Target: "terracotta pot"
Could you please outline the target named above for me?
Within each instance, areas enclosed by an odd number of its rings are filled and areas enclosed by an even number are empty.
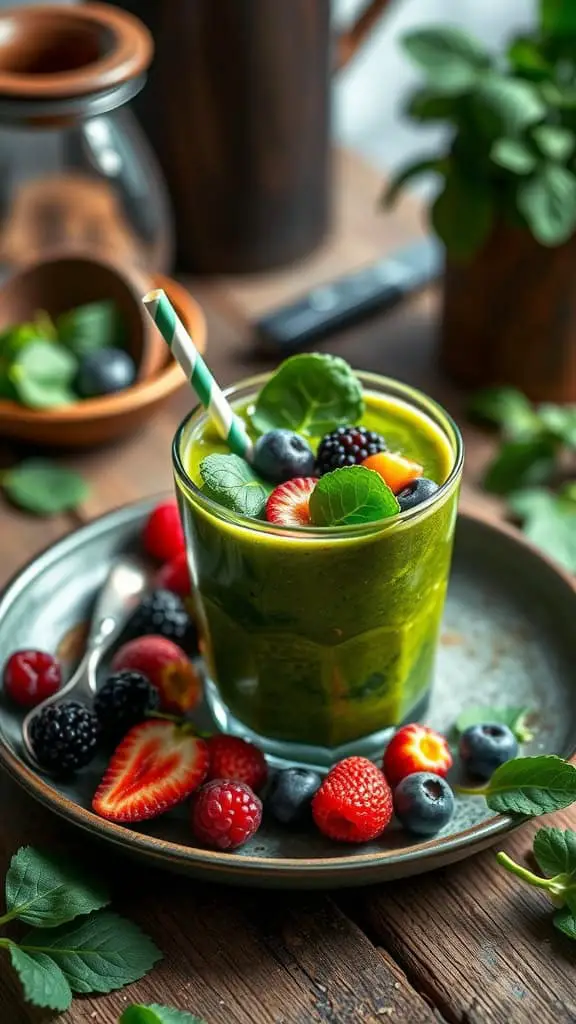
[[[500,224],[484,246],[470,262],[465,264],[447,263],[442,314],[440,360],[443,368],[458,384],[473,388],[495,385],[510,385],[518,388],[534,401],[576,402],[576,237],[556,248],[545,248],[522,230]]]

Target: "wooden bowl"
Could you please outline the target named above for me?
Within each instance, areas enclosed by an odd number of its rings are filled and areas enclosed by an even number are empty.
[[[82,448],[109,442],[144,425],[164,402],[185,382],[185,377],[152,323],[149,330],[150,346],[144,373],[134,386],[111,395],[79,401],[72,405],[46,410],[33,410],[12,401],[0,400],[0,437],[9,437],[43,446]],[[137,334],[140,317],[148,317],[139,299],[151,286],[164,289],[200,351],[206,348],[206,323],[202,309],[181,284],[161,275],[155,275],[135,291],[116,269],[109,265],[109,292],[81,297],[77,291],[66,301],[42,292],[44,302],[39,302],[41,291],[28,290],[31,302],[26,306],[22,289],[17,284],[28,271],[10,280],[0,292],[0,330],[13,323],[28,319],[36,309],[43,308],[52,315],[96,298],[111,297],[120,303],[126,301],[127,319]]]

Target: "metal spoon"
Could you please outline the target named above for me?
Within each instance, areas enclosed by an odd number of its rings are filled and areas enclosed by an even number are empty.
[[[136,559],[129,556],[123,556],[114,563],[98,597],[92,618],[85,653],[75,672],[63,688],[37,706],[26,715],[22,725],[22,738],[26,755],[35,767],[41,768],[35,757],[31,736],[31,727],[36,717],[47,707],[67,700],[73,695],[74,699],[91,706],[97,689],[97,668],[103,656],[120,633],[131,613],[135,608],[147,584],[146,572]]]

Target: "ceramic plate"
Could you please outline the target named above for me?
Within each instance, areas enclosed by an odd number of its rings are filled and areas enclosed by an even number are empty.
[[[470,704],[525,705],[535,710],[536,736],[523,752],[572,755],[576,730],[576,692],[573,685],[573,667],[576,662],[576,590],[574,584],[511,531],[468,516],[459,517],[454,559],[437,670],[437,681],[426,722],[446,732],[462,708]],[[267,823],[243,850],[225,855],[195,847],[184,807],[133,830],[104,821],[88,810],[105,763],[97,761],[71,782],[61,783],[36,773],[23,760],[19,739],[20,716],[6,700],[0,700],[0,762],[28,792],[59,815],[93,835],[157,866],[213,881],[269,887],[332,887],[372,883],[420,873],[463,858],[493,843],[513,826],[509,818],[492,815],[481,798],[459,798],[456,814],[448,826],[429,842],[413,840],[393,825],[380,840],[360,848],[334,844],[313,832],[295,833]],[[9,584],[0,603],[0,650],[4,659],[16,648],[34,646],[51,650],[75,625],[88,618],[91,603],[116,553],[137,546],[140,528],[152,503],[142,503],[116,511],[71,534],[35,559]]]

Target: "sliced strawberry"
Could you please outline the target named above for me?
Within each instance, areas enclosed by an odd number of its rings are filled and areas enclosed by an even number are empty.
[[[268,499],[266,506],[266,519],[270,522],[287,526],[303,526],[310,525],[309,504],[310,496],[318,480],[313,477],[300,477],[288,481],[276,487]]]
[[[135,822],[154,818],[180,803],[203,783],[209,769],[209,754],[206,742],[193,734],[188,726],[180,726],[169,721],[151,720],[137,725],[130,730],[116,749],[93,799],[92,808],[100,816],[114,822]]]
[[[414,773],[428,772],[444,777],[452,766],[453,760],[446,737],[427,727],[414,722],[399,729],[391,739],[384,753],[383,770],[388,783],[394,787],[405,777]]]

